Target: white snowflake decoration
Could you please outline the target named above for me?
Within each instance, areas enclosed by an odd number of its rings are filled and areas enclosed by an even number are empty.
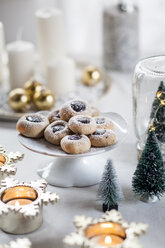
[[[31,242],[26,238],[22,238],[24,239],[17,239],[16,241],[12,241],[8,244],[10,245],[0,245],[0,248],[30,248],[31,246]]]
[[[64,239],[64,243],[70,246],[75,246],[85,248],[103,248],[103,246],[97,245],[89,239],[86,237],[85,232],[86,228],[91,225],[104,222],[112,222],[121,224],[124,229],[125,229],[126,235],[126,239],[121,244],[117,245],[114,246],[117,248],[140,248],[142,247],[138,240],[138,237],[143,234],[147,232],[148,226],[144,224],[140,223],[139,224],[133,223],[129,224],[125,221],[123,219],[121,215],[118,211],[114,210],[110,210],[112,211],[107,212],[99,219],[93,219],[89,217],[87,218],[84,216],[76,216],[74,219],[74,223],[77,229],[77,232],[71,234],[66,236]]]
[[[24,156],[24,154],[19,152],[15,152],[15,153],[13,152],[7,153],[1,145],[0,146],[0,155],[4,156],[6,160],[6,161],[3,166],[0,167],[0,175],[2,176],[7,175],[5,176],[14,175],[16,174],[16,170],[15,163],[21,160]]]
[[[59,200],[59,196],[55,193],[49,192],[45,192],[45,191],[47,184],[45,180],[43,179],[35,181],[30,182],[32,183],[26,183],[24,182],[20,183],[19,181],[12,178],[6,178],[6,179],[2,181],[2,187],[0,191],[0,197],[1,199],[1,196],[6,189],[17,186],[23,186],[32,187],[37,193],[37,199],[32,202],[31,204],[25,205],[19,205],[19,203],[17,203],[14,205],[9,205],[5,204],[0,200],[0,216],[4,214],[9,214],[10,212],[21,213],[24,217],[25,218],[32,218],[38,215],[38,214],[40,210],[40,206],[43,204],[48,205],[46,204],[51,203],[53,204]]]

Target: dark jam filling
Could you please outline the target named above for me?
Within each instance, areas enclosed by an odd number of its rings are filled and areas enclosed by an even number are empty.
[[[76,112],[81,112],[85,111],[86,107],[84,103],[80,102],[77,101],[76,103],[76,101],[72,103],[71,104],[72,109]]]
[[[40,117],[36,116],[29,116],[27,117],[26,118],[27,121],[38,123],[43,121],[42,120]]]
[[[60,116],[59,111],[55,116],[58,118],[60,118]]]
[[[95,135],[101,135],[105,134],[106,131],[104,130],[97,130],[97,131],[92,134]]]
[[[70,140],[80,140],[81,138],[81,136],[79,135],[72,135],[67,138]]]
[[[57,125],[52,127],[53,133],[61,131],[66,127],[63,125]]]
[[[97,119],[96,120],[96,124],[101,124],[105,123],[105,119],[103,118],[99,118]]]
[[[90,120],[85,118],[80,118],[82,119],[78,119],[78,122],[85,124],[89,124],[90,122]]]

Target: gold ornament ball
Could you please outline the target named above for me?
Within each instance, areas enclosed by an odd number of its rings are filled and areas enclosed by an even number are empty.
[[[39,91],[35,92],[34,97],[33,95],[33,99],[34,103],[39,110],[47,110],[51,109],[54,105],[55,101],[55,99],[54,95],[51,90],[49,90],[44,88]]]
[[[17,89],[13,89],[9,94],[9,98],[8,96],[9,105],[12,106],[10,107],[16,111],[22,111],[30,102],[30,97],[24,89],[20,88],[15,88]]]
[[[39,82],[35,80],[30,80],[26,82],[24,86],[24,88],[26,91],[26,92],[30,95],[31,99],[36,91],[40,91],[42,87],[42,83]]]
[[[88,86],[93,86],[99,82],[101,78],[101,73],[99,69],[96,67],[91,65],[87,67],[86,67],[83,72],[82,79],[83,83]]]

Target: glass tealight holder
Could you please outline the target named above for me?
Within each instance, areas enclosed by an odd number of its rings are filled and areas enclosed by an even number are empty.
[[[135,131],[137,139],[137,147],[139,158],[144,147],[147,136],[148,131],[151,129],[155,131],[164,160],[165,160],[165,56],[154,56],[142,60],[136,65],[134,73],[133,82],[133,107],[134,121]]]

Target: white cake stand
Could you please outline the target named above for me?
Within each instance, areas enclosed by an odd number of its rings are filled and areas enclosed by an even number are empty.
[[[63,151],[60,146],[56,146],[48,143],[44,138],[36,139],[28,138],[23,136],[19,134],[18,137],[19,140],[22,145],[32,151],[35,152],[54,157],[48,164],[44,165],[38,170],[38,174],[43,178],[50,184],[55,186],[66,187],[81,187],[88,186],[96,184],[100,181],[104,168],[106,161],[106,156],[102,153],[108,152],[117,147],[124,141],[127,135],[128,131],[128,127],[126,122],[119,114],[110,112],[112,113],[102,113],[101,116],[106,116],[110,118],[114,123],[114,130],[116,134],[117,138],[117,143],[112,146],[97,148],[92,147],[88,152],[81,154],[68,154]]]

